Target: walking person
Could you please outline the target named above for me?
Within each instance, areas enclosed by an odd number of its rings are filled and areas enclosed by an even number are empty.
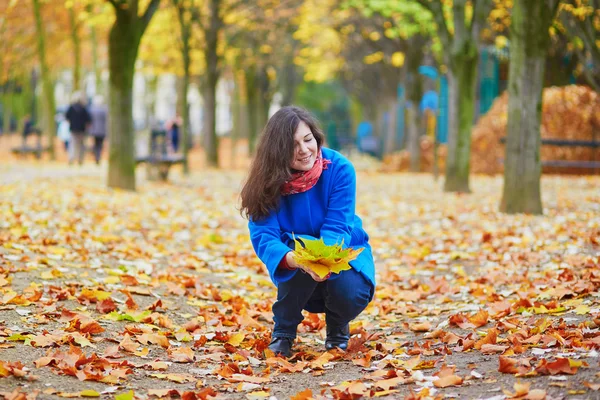
[[[356,174],[350,161],[336,151],[323,147],[324,135],[314,118],[304,109],[288,106],[280,109],[269,120],[260,139],[250,171],[241,193],[241,211],[249,220],[250,239],[257,255],[265,265],[278,291],[277,300],[273,305],[274,327],[269,347],[273,352],[287,357],[291,355],[298,325],[303,321],[302,309],[315,313],[324,313],[327,325],[325,346],[327,350],[335,348],[346,349],[350,337],[349,322],[358,316],[373,298],[375,286],[375,267],[367,233],[363,230],[361,219],[355,214],[356,196]],[[327,246],[342,243],[344,247],[363,248],[359,256],[350,263],[351,269],[322,278],[294,259],[294,237],[302,239],[323,239]]]
[[[91,121],[91,125],[89,131],[94,140],[93,149],[96,164],[99,165],[100,163],[104,140],[105,140],[107,129],[107,121],[108,111],[101,95],[96,95],[94,98],[93,103],[90,109]]]
[[[70,152],[70,147],[71,135],[69,123],[64,114],[60,113],[57,117],[57,133],[58,137],[63,143],[64,149],[70,161],[71,157]]]
[[[74,92],[72,96],[72,103],[69,107],[66,113],[66,119],[69,121],[71,133],[71,145],[74,147],[70,153],[69,165],[76,159],[81,166],[83,164],[85,153],[85,139],[86,131],[91,122],[91,117],[87,109],[83,103],[83,97],[81,92]]]
[[[169,136],[168,138],[171,144],[173,152],[177,153],[179,149],[181,128],[182,124],[182,120],[178,113],[176,113],[175,117],[167,123],[167,131]]]

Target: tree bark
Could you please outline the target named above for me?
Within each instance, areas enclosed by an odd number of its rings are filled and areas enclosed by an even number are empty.
[[[125,8],[121,7],[112,0],[109,0],[115,9],[116,18],[109,34],[109,69],[110,73],[109,86],[109,140],[110,144],[109,153],[108,186],[127,190],[135,190],[135,135],[132,112],[133,94],[133,80],[137,55],[141,38],[152,17],[158,7],[160,0],[151,0],[143,14],[138,15],[138,0],[130,1],[129,7]]]
[[[182,150],[184,159],[183,164],[183,172],[185,175],[189,175],[189,153],[191,145],[190,115],[189,109],[189,105],[187,97],[190,83],[190,67],[189,52],[188,55],[187,60],[184,60],[184,72],[183,81],[180,94],[179,94],[182,98],[182,108],[181,113],[183,121],[181,136]]]
[[[209,25],[205,31],[206,51],[205,49],[206,75],[205,95],[204,98],[205,106],[204,143],[207,165],[214,167],[219,167],[218,140],[216,132],[216,89],[220,73],[219,66],[219,57],[217,52],[218,42],[218,36],[223,24],[220,12],[221,0],[210,0]]]
[[[243,137],[247,137],[248,123],[247,113],[248,109],[247,104],[247,99],[245,83],[245,76],[242,70],[233,73],[234,80],[232,108],[233,118],[233,126],[231,136],[232,141],[231,146],[231,155],[230,164],[232,168],[236,168],[237,152],[237,146],[239,138]]]
[[[412,103],[412,105],[406,109],[407,123],[407,146],[410,156],[410,172],[420,172],[421,162],[419,123],[418,124],[419,116],[418,109],[416,104]]]
[[[452,62],[452,79],[449,78],[450,105],[456,105],[457,111],[454,115],[457,120],[453,120],[449,132],[448,158],[446,164],[445,182],[444,190],[448,192],[470,192],[469,182],[471,137],[475,108],[475,93],[477,76],[478,54],[475,43],[470,39],[465,45],[465,50],[462,54],[454,56]]]
[[[109,89],[110,130],[109,135],[110,139],[108,181],[108,187],[135,190],[135,134],[132,114],[133,94],[133,83],[135,64],[140,37],[135,21],[130,21],[126,24],[124,18],[118,19],[110,30],[109,41],[109,66],[110,70]]]
[[[98,58],[98,47],[96,31],[95,27],[91,25],[90,30],[90,39],[92,47],[92,57],[93,69],[95,80],[95,94],[101,94],[103,93],[101,73]]]
[[[247,113],[249,121],[248,142],[248,151],[250,156],[254,155],[257,139],[259,135],[261,127],[259,127],[259,117],[257,112],[258,106],[257,104],[259,100],[258,95],[256,67],[253,67],[245,69],[245,76],[247,99]]]
[[[178,101],[179,112],[182,117],[181,138],[183,158],[183,174],[189,175],[189,164],[188,160],[191,141],[189,105],[187,95],[190,83],[190,69],[191,63],[190,46],[191,26],[193,21],[186,19],[186,8],[177,1],[173,2],[177,9],[180,31],[180,47],[183,64],[183,76],[179,86]],[[193,2],[191,7],[194,7]]]
[[[68,9],[70,25],[71,27],[71,38],[73,46],[74,65],[73,86],[75,92],[81,90],[81,48],[79,35],[78,30],[78,24],[74,7],[74,3]]]
[[[557,0],[532,1],[524,0],[516,0],[514,4],[511,27],[511,60],[509,72],[509,102],[503,195],[500,207],[501,211],[509,213],[520,213],[543,214],[540,183],[541,177],[540,144],[541,140],[540,129],[542,106],[542,95],[546,55],[550,40],[549,27],[555,15]]]
[[[384,154],[390,154],[397,150],[397,144],[396,135],[397,129],[397,110],[398,104],[396,98],[390,100],[388,108],[389,118],[389,122],[387,128],[385,143],[384,148]]]
[[[36,23],[36,30],[38,53],[40,64],[43,89],[43,93],[45,121],[44,129],[48,139],[48,144],[50,159],[55,161],[55,155],[54,138],[56,133],[56,129],[54,117],[55,111],[55,103],[53,87],[46,58],[45,47],[45,35],[40,7],[40,0],[33,0],[34,15]]]

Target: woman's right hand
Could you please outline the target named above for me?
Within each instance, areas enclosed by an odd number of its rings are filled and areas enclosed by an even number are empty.
[[[322,278],[309,268],[304,266],[296,261],[292,252],[291,251],[286,254],[286,261],[289,267],[299,269],[303,272],[309,274],[314,281],[318,282],[322,282],[328,279],[330,275],[328,275]]]

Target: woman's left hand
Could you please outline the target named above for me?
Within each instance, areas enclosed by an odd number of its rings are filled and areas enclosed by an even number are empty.
[[[314,281],[318,282],[322,282],[326,280],[330,277],[330,274],[322,278],[309,268],[295,261],[293,254],[293,252],[288,252],[286,255],[286,261],[289,267],[300,269],[303,272],[309,274]]]

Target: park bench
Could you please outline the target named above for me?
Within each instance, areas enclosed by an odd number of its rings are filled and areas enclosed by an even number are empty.
[[[583,160],[542,160],[542,167],[562,168],[581,169],[596,169],[600,170],[600,160],[596,158],[597,151],[594,151],[594,155],[593,160],[589,161]],[[548,138],[550,139],[541,139],[541,145],[544,146],[571,147],[582,147],[596,149],[600,149],[600,141],[596,140],[587,141],[583,140],[572,140],[554,139]],[[504,137],[500,139],[501,144],[506,144],[506,138]]]
[[[169,154],[167,144],[167,135],[166,130],[152,130],[150,135],[148,155],[136,157],[136,164],[145,163],[150,166],[150,172],[151,178],[156,173],[161,181],[167,181],[170,167],[176,164],[183,164],[184,160],[183,156],[179,154]]]
[[[43,152],[49,152],[49,146],[42,146],[42,133],[39,129],[35,128],[31,128],[28,132],[26,131],[21,135],[22,139],[22,142],[20,146],[11,148],[11,152],[17,156],[21,157],[25,157],[30,154],[34,155],[36,159],[40,159]],[[28,143],[28,137],[35,137],[34,142],[36,143]]]

